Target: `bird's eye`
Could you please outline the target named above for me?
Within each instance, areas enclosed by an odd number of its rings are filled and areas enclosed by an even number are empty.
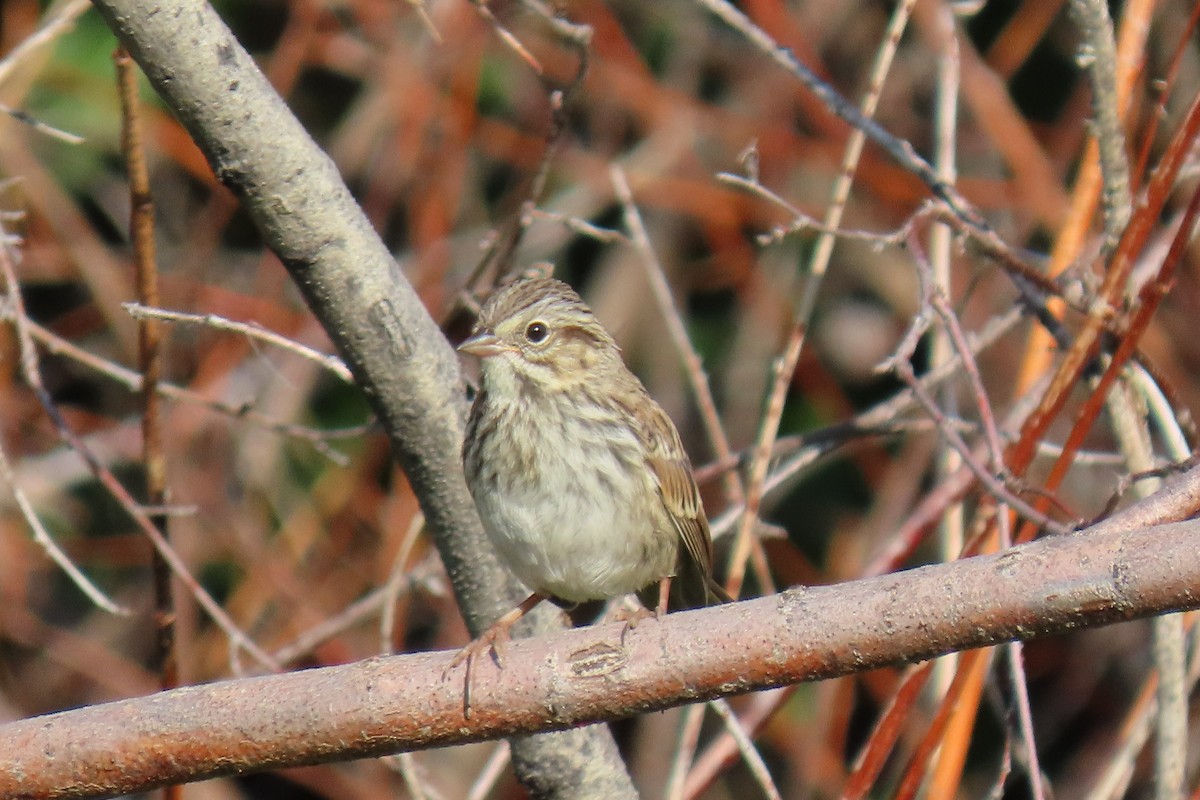
[[[549,335],[549,329],[544,322],[536,321],[529,324],[525,331],[525,335],[528,341],[534,344],[538,344],[544,341]]]

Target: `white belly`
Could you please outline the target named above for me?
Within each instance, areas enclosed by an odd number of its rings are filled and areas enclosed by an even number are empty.
[[[514,482],[509,491],[476,493],[476,502],[491,541],[510,568],[531,589],[573,602],[605,599],[633,592],[673,573],[679,540],[658,498],[657,491],[641,462],[634,459],[638,447],[630,434],[625,442],[574,441],[569,449],[576,457],[569,460],[554,459],[545,447],[537,447],[533,480]],[[603,487],[601,491],[580,489],[581,485]],[[554,435],[561,436],[564,430],[557,428]]]

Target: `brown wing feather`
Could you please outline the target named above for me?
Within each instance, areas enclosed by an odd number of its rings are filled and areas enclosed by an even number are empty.
[[[647,448],[647,463],[656,481],[662,501],[690,557],[700,569],[706,581],[711,580],[713,556],[711,534],[691,468],[674,425],[660,407],[651,400],[643,410],[648,413],[643,437]]]

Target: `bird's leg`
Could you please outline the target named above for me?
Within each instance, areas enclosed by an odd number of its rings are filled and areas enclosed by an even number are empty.
[[[668,575],[660,579],[658,604],[654,612],[656,619],[661,619],[667,612],[672,576]]]
[[[641,602],[634,611],[619,610],[614,616],[616,621],[624,621],[625,625],[622,631],[621,640],[623,645],[627,633],[636,627],[641,620],[650,617],[660,620],[667,612],[668,602],[672,577],[667,576],[660,579],[657,605],[653,610],[647,609]]]
[[[505,649],[510,637],[509,631],[513,625],[547,597],[542,594],[534,592],[517,606],[502,616],[485,631],[461,649],[454,657],[442,673],[444,679],[452,669],[465,662],[466,666],[464,682],[464,717],[470,719],[470,697],[471,679],[475,658],[483,652],[490,650],[498,667],[502,669]]]

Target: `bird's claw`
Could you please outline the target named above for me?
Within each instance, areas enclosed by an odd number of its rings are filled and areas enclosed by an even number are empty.
[[[624,626],[622,630],[620,640],[623,647],[627,633],[637,627],[641,620],[651,618],[661,620],[661,609],[650,610],[640,605],[634,609],[622,608],[617,610],[613,617],[614,621],[624,621]]]
[[[442,681],[447,680],[454,669],[465,663],[463,702],[464,718],[469,719],[471,715],[471,688],[473,669],[477,657],[490,650],[498,669],[504,669],[504,659],[509,639],[508,626],[494,625],[459,650],[442,672]]]

